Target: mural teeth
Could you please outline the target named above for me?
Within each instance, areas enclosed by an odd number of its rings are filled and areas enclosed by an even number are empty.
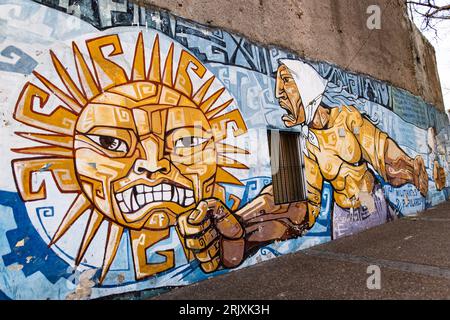
[[[143,185],[140,185],[136,186],[136,189],[138,193],[143,193],[144,191],[144,186]]]
[[[139,205],[139,206],[143,207],[141,206],[145,205],[145,196],[142,192],[141,194],[139,194],[136,196],[137,202]]]
[[[146,193],[154,191],[153,190],[153,188],[149,186],[145,186],[144,188]]]
[[[139,205],[137,204],[136,195],[134,194],[133,193],[131,197],[132,199],[132,210],[133,212],[138,210],[139,209]]]
[[[125,204],[124,202],[120,202],[119,205],[120,208],[123,213],[128,213],[129,211],[129,210]]]
[[[173,189],[173,195],[172,202],[174,202],[178,203],[178,191],[177,193],[175,186]]]
[[[153,193],[154,197],[154,200],[157,201],[161,201],[162,199],[162,192],[155,192]]]
[[[154,187],[153,190],[154,191],[159,192],[157,191],[162,191],[162,185],[158,185]]]
[[[188,206],[194,203],[194,199],[192,198],[186,198],[185,203],[186,206]]]
[[[186,197],[193,197],[193,191],[191,190],[186,190]]]
[[[180,188],[177,188],[177,190],[179,198],[179,203],[182,204],[184,203],[185,193],[184,194],[184,189]]]
[[[171,190],[171,186],[167,184],[162,184],[163,190],[164,191],[170,191]]]
[[[153,202],[153,194],[151,193],[146,193],[145,198],[146,203],[150,203]]]
[[[171,199],[171,193],[170,191],[167,191],[163,192],[163,200],[166,201],[170,201]]]
[[[123,194],[121,193],[117,193],[116,196],[117,201],[123,201]]]
[[[127,189],[127,190],[123,192],[123,199],[127,207],[131,209],[132,208],[131,204],[132,188],[131,188]]]

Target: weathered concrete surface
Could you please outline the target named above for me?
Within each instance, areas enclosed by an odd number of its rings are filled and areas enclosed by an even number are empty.
[[[176,289],[153,299],[310,299],[450,299],[450,202],[411,218],[404,218],[366,231],[353,236],[341,239],[297,253],[281,257],[246,269],[240,270],[186,287]],[[368,290],[366,284],[368,276],[366,268],[370,265],[378,265],[381,269],[381,290]]]
[[[330,62],[355,72],[364,73],[403,88],[444,110],[442,95],[433,47],[426,40],[413,26],[407,17],[405,7],[402,0],[243,0],[179,0],[175,1],[159,0],[136,0],[137,3],[151,5],[166,9],[179,16],[204,24],[239,33],[251,40],[266,45],[274,45],[286,48],[308,58]],[[368,30],[367,25],[367,8],[371,5],[379,5],[382,9],[382,23],[381,30]]]

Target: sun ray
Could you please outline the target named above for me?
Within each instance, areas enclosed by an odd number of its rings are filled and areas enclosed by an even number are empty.
[[[33,73],[43,84],[63,102],[68,107],[75,112],[79,114],[82,109],[82,105],[81,105],[57,87],[46,78],[36,71],[33,71]]]
[[[96,199],[111,201],[109,194],[105,192],[101,181],[93,179],[89,174],[83,174],[75,164],[74,157],[75,128],[78,123],[91,124],[91,118],[78,119],[85,105],[97,103],[104,96],[115,94],[120,91],[122,96],[138,94],[145,97],[156,96],[154,100],[168,107],[189,108],[198,108],[203,112],[212,129],[217,152],[213,158],[218,162],[212,176],[206,181],[208,188],[214,190],[214,196],[225,199],[225,192],[219,194],[216,190],[222,187],[219,183],[244,186],[242,182],[226,168],[249,169],[244,164],[231,158],[231,154],[248,154],[249,152],[236,146],[230,141],[222,141],[230,135],[237,137],[247,131],[245,123],[238,109],[227,112],[234,99],[226,100],[221,96],[226,89],[222,86],[211,88],[216,78],[212,76],[204,81],[207,68],[193,55],[182,49],[177,67],[174,62],[175,49],[175,44],[171,43],[167,54],[161,52],[159,37],[155,37],[150,59],[146,61],[146,52],[143,33],[137,34],[131,71],[124,69],[110,58],[123,53],[122,46],[118,35],[110,35],[85,41],[89,52],[84,55],[73,41],[72,47],[76,68],[71,73],[51,50],[50,54],[54,69],[58,74],[61,81],[52,82],[36,71],[35,75],[43,84],[42,89],[30,82],[26,84],[17,102],[14,115],[15,119],[29,126],[45,130],[49,133],[15,132],[19,136],[35,142],[34,146],[12,149],[19,153],[45,156],[13,160],[13,169],[17,188],[24,202],[47,199],[48,174],[52,175],[52,182],[60,193],[76,193],[77,196],[65,214],[50,242],[49,247],[58,242],[74,224],[83,228],[79,220],[84,214],[88,221],[84,229],[82,238],[75,261],[76,266],[80,264],[106,219],[108,226],[102,269],[99,282],[103,283],[117,254],[124,230],[130,226],[111,214],[110,207],[104,206],[95,207]],[[59,102],[50,114],[41,112],[49,101],[54,103],[50,96],[58,97],[64,104]],[[192,73],[197,74],[196,80],[204,82],[194,94]],[[141,90],[124,90],[125,83],[139,89],[141,85],[148,85]],[[113,45],[113,51],[107,56],[102,47]],[[200,185],[199,178],[194,178],[193,185]],[[233,208],[238,205],[238,198],[233,199]],[[166,116],[150,120],[156,123]],[[194,259],[192,252],[188,252],[186,257]],[[141,102],[141,98],[131,99],[134,103]],[[144,229],[135,230],[143,234]],[[163,133],[165,129],[158,128]]]
[[[145,80],[146,76],[145,73],[146,69],[145,64],[145,54],[144,47],[143,36],[142,32],[140,32],[137,39],[132,70],[131,79],[132,80],[134,81]]]
[[[251,153],[248,150],[242,149],[236,146],[232,145],[225,144],[221,143],[217,143],[216,145],[216,149],[219,154],[225,153],[238,154],[245,154],[247,155]]]
[[[217,91],[208,98],[208,99],[201,103],[200,108],[205,113],[209,111],[210,109],[219,98],[225,90],[225,88],[223,87]]]
[[[75,62],[80,83],[85,96],[89,99],[97,95],[101,92],[98,85],[85,60],[81,52],[75,42],[72,42],[72,47],[73,49]]]
[[[248,167],[242,163],[234,159],[229,158],[222,154],[219,154],[217,158],[217,165],[223,167],[238,169],[248,169]]]
[[[205,82],[198,90],[194,95],[192,99],[196,105],[200,105],[202,102],[207,92],[211,86],[215,79],[215,76],[213,76]]]
[[[96,234],[102,223],[105,217],[95,209],[91,212],[88,223],[86,227],[82,242],[79,249],[76,260],[75,261],[75,265],[78,266],[81,262],[81,261],[85,254],[91,242]]]
[[[237,196],[233,194],[229,194],[228,201],[232,201],[233,204],[230,209],[233,211],[237,211],[241,202],[241,199]]]
[[[220,167],[218,167],[216,175],[216,183],[220,183],[231,184],[241,186],[245,185],[237,178],[224,169]]]
[[[64,85],[69,92],[76,101],[81,105],[85,105],[87,102],[86,98],[84,95],[75,83],[65,68],[57,57],[51,49],[50,53],[54,67]]]
[[[206,72],[206,69],[202,63],[191,54],[183,49],[182,51],[179,60],[174,84],[174,88],[178,91],[187,96],[191,97],[193,92],[193,87],[192,78],[190,72],[194,73],[199,79],[203,79]]]
[[[50,247],[57,242],[67,231],[80,216],[93,205],[91,203],[83,194],[79,194],[65,215],[58,228],[52,239],[49,244]]]
[[[29,81],[24,87],[17,102],[13,116],[15,120],[30,126],[52,132],[67,135],[72,135],[74,130],[78,115],[67,108],[60,106],[56,107],[51,114],[44,114],[37,111],[38,110],[44,108],[49,99],[49,94]]]
[[[229,100],[220,106],[212,110],[207,113],[206,114],[207,119],[209,119],[213,118],[218,114],[227,108],[233,101],[233,99],[231,99]]]
[[[231,111],[224,114],[211,119],[209,121],[213,129],[213,133],[215,141],[219,142],[227,138],[228,135],[227,128],[230,123],[234,124],[233,132],[233,136],[237,137],[247,132],[247,128],[245,122],[242,117],[242,116],[237,108]]]
[[[34,174],[41,172],[50,172],[60,192],[67,193],[79,192],[80,188],[75,171],[73,159],[62,158],[41,157],[43,158],[30,158],[13,160],[12,164],[13,166],[15,181],[21,196],[24,201],[42,200],[47,198],[46,185],[45,180],[40,180],[39,185],[33,185],[34,178]]]
[[[36,146],[36,147],[14,148],[10,150],[17,153],[25,154],[46,155],[56,157],[73,158],[73,149],[71,149],[55,146]]]
[[[18,135],[24,138],[29,140],[60,147],[69,148],[73,148],[73,146],[74,140],[72,136],[58,135],[44,134],[24,132],[14,132]]]
[[[110,221],[109,225],[105,251],[102,269],[101,274],[99,281],[100,285],[103,282],[116,255],[122,237],[123,231],[123,227],[116,224]]]
[[[162,79],[163,84],[164,84],[170,87],[173,87],[173,77],[172,73],[173,67],[174,44],[172,43],[169,49],[165,63],[164,68]]]
[[[126,72],[121,65],[115,62],[111,57],[117,56],[123,54],[123,48],[118,34],[110,34],[104,36],[92,39],[86,40],[86,44],[93,67],[94,74],[97,81],[101,86],[104,92],[105,91],[110,88],[118,85],[127,83],[129,80]],[[112,49],[108,54],[103,49],[107,46]]]
[[[160,58],[160,56],[159,36],[157,35],[156,35],[153,46],[151,58],[151,62],[148,74],[148,80],[159,83],[161,80]]]

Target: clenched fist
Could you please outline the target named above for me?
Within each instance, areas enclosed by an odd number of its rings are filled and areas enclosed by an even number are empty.
[[[446,176],[445,169],[439,165],[438,161],[434,161],[433,176],[434,182],[435,180],[436,189],[439,191],[443,190],[445,188],[446,182]]]
[[[414,184],[419,190],[422,195],[422,196],[426,197],[428,192],[428,176],[423,158],[421,156],[417,156],[414,160],[414,175],[413,173]]]
[[[195,258],[198,260],[203,271],[209,273],[217,270],[221,264],[227,268],[232,268],[238,266],[242,261],[244,257],[245,245],[245,233],[243,228],[238,220],[220,200],[214,199],[209,199],[200,202],[194,210],[184,213],[179,216],[177,226],[184,239],[186,247],[193,251]]]

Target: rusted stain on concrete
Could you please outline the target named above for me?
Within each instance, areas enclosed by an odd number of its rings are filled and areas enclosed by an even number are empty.
[[[92,293],[92,289],[95,285],[95,281],[92,280],[97,270],[95,269],[90,269],[81,273],[80,277],[79,278],[79,282],[76,287],[75,291],[67,295],[66,298],[68,300],[82,300],[89,299]]]

